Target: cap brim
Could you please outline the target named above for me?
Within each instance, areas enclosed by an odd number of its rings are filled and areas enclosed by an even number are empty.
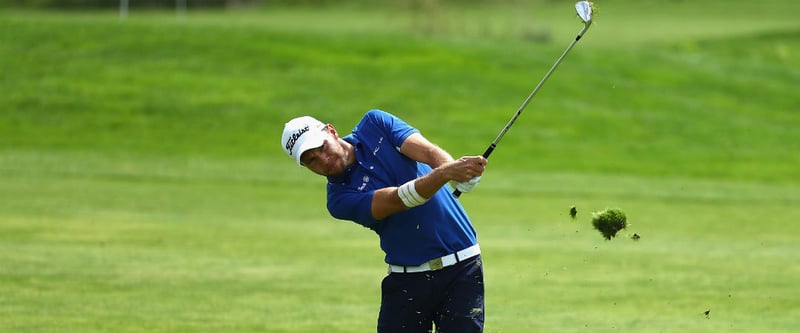
[[[323,130],[312,130],[302,136],[296,152],[294,156],[298,165],[302,166],[301,159],[302,154],[308,150],[316,148],[322,146],[326,137],[326,132]]]

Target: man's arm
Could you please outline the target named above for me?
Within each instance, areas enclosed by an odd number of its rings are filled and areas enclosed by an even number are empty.
[[[416,192],[426,199],[431,198],[443,185],[452,180],[463,182],[481,175],[485,169],[486,159],[481,156],[467,156],[455,160],[444,150],[430,142],[418,132],[409,136],[403,143],[400,148],[401,153],[419,162],[426,163],[432,167],[433,171],[414,180]],[[408,209],[398,195],[398,187],[387,187],[374,192],[371,208],[373,217],[378,220],[382,220],[392,214]]]
[[[451,162],[454,160],[449,153],[438,146],[432,143],[419,133],[414,133],[407,138],[400,147],[400,152],[410,158],[419,162],[426,163],[435,169],[445,163]]]

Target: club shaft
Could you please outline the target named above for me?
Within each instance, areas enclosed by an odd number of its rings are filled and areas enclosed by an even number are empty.
[[[483,156],[487,159],[491,153],[517,119],[546,81],[556,69],[568,53],[580,39],[588,26],[582,30],[563,52],[528,96],[513,116],[494,140]]]
[[[589,24],[585,24],[584,28],[580,31],[576,37],[563,52],[553,65],[551,67],[524,101],[512,117],[485,151],[482,156],[488,159],[499,143],[511,127],[516,121],[532,99],[537,93],[544,83],[555,70],[567,54],[582,37],[590,25]],[[452,194],[457,198],[462,194],[457,188]]]

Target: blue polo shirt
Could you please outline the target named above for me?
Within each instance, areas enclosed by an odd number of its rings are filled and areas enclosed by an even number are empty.
[[[448,187],[444,185],[426,204],[393,214],[382,220],[375,220],[370,212],[374,191],[385,187],[398,186],[433,171],[429,165],[412,160],[399,152],[400,147],[407,137],[419,131],[400,119],[384,111],[370,110],[344,140],[354,145],[357,162],[346,170],[341,176],[328,177],[327,196],[327,208],[334,218],[353,221],[376,232],[379,236],[382,250],[386,253],[385,260],[388,264],[414,266],[477,244],[476,233],[468,216],[458,200],[453,196]]]

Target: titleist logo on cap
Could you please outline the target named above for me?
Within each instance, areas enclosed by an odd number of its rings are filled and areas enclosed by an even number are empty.
[[[293,148],[300,137],[310,129],[308,125],[305,126],[305,127],[299,130],[295,133],[291,135],[291,137],[287,140],[285,148],[289,152],[289,156],[293,154]]]

